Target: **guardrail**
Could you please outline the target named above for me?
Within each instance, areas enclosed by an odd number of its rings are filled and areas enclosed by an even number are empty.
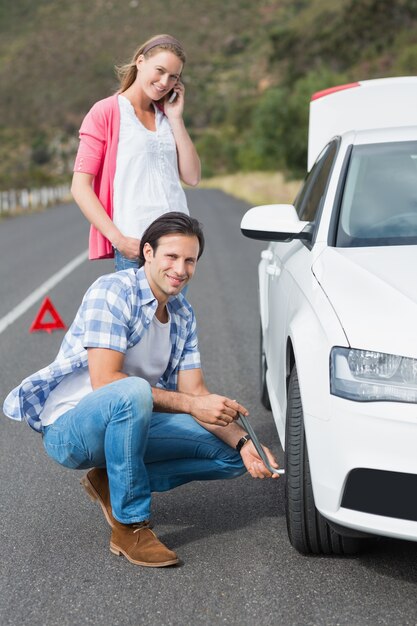
[[[43,187],[39,188],[11,190],[5,191],[0,191],[0,215],[7,214],[11,214],[20,210],[28,210],[38,208],[44,208],[59,201],[66,201],[71,197],[69,185],[61,185],[54,187]]]

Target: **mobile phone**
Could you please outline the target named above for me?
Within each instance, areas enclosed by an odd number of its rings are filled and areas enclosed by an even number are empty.
[[[177,96],[177,94],[173,89],[172,92],[169,96],[168,101],[168,103],[173,103],[175,100]]]

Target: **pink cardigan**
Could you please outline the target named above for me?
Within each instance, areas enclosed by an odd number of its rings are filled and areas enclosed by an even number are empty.
[[[84,119],[79,132],[80,142],[74,166],[74,172],[81,172],[94,175],[94,190],[109,217],[113,218],[113,183],[115,175],[120,123],[120,112],[118,104],[118,93],[94,104]],[[92,224],[90,229],[89,244],[89,259],[95,259],[111,258],[115,255],[111,243]]]

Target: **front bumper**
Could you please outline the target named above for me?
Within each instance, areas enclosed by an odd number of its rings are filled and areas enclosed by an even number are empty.
[[[329,415],[312,416],[304,408],[304,416],[315,504],[322,515],[340,525],[369,533],[417,541],[417,405],[389,402],[360,403],[331,396],[329,404]]]

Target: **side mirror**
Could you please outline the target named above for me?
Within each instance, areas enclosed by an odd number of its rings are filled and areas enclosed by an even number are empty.
[[[311,222],[300,221],[293,205],[278,204],[276,205],[267,205],[255,207],[246,212],[241,221],[241,231],[243,235],[249,238],[266,241],[290,241],[294,239],[299,239],[307,241],[311,241],[312,237],[312,227]]]

